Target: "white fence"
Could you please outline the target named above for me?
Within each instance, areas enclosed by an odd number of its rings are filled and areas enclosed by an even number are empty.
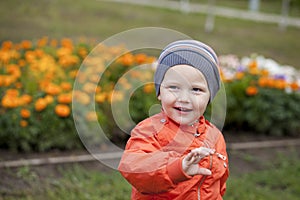
[[[257,4],[253,6],[250,2],[253,1],[260,1],[258,0],[249,0],[249,10],[233,9],[234,8],[215,6],[216,0],[209,0],[207,4],[192,3],[188,0],[181,0],[177,1],[171,0],[107,0],[110,2],[120,2],[124,3],[140,5],[156,7],[165,8],[175,10],[179,10],[186,13],[202,13],[207,14],[207,17],[205,26],[205,30],[209,32],[213,30],[214,26],[214,16],[221,16],[231,18],[236,18],[254,21],[278,24],[279,28],[283,30],[288,26],[292,26],[300,28],[300,18],[297,18],[288,16],[289,8],[289,4],[290,0],[282,0],[282,7],[281,14],[269,14],[263,13],[258,11]]]

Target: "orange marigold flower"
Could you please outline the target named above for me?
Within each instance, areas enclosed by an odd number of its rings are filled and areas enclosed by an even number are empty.
[[[268,76],[269,75],[269,71],[265,69],[262,69],[260,72],[261,75],[264,76]]]
[[[23,59],[19,59],[18,62],[19,67],[24,67],[26,65],[26,61]]]
[[[42,98],[39,98],[35,103],[35,110],[39,112],[45,109],[47,106],[48,105],[46,100]]]
[[[285,80],[281,79],[277,79],[279,80],[275,80],[275,86],[274,84],[275,88],[280,89],[281,89],[281,90],[286,88],[287,84]]]
[[[145,63],[147,61],[147,57],[146,54],[140,53],[141,54],[136,54],[135,57],[135,62],[139,64]]]
[[[237,72],[235,76],[236,78],[236,79],[240,80],[246,75],[242,72]]]
[[[100,79],[99,76],[100,75],[94,74],[92,74],[89,78],[89,80],[95,83],[98,83]]]
[[[6,91],[6,95],[12,96],[15,97],[19,96],[19,90],[13,89],[9,89]]]
[[[275,86],[275,80],[271,78],[267,78],[265,79],[266,83],[266,86],[272,88],[276,87]]]
[[[20,97],[22,102],[23,102],[24,105],[28,104],[32,101],[32,97],[30,95],[26,94],[25,94]]]
[[[74,100],[77,100],[75,101],[82,103],[80,104],[86,105],[90,103],[90,96],[87,94],[81,91],[74,91]]]
[[[125,55],[121,57],[120,62],[125,66],[129,66],[133,65],[135,60],[133,55],[129,53],[125,54]]]
[[[130,72],[130,76],[133,78],[138,78],[143,77],[143,75],[140,71],[136,71],[134,70]]]
[[[32,42],[28,40],[23,40],[21,43],[21,47],[24,49],[30,49],[32,46]]]
[[[107,94],[105,93],[99,93],[95,95],[95,100],[97,103],[101,103],[105,102],[106,98],[107,98]]]
[[[44,98],[44,100],[48,103],[46,104],[50,104],[54,102],[54,97],[50,95],[46,95]]]
[[[152,93],[154,90],[154,84],[148,84],[143,87],[143,91],[146,93]]]
[[[41,49],[37,49],[36,48],[35,53],[38,58],[42,58],[45,54],[45,52]]]
[[[290,85],[291,89],[294,90],[298,90],[299,88],[299,84],[298,86],[297,82],[292,82]]]
[[[72,102],[72,93],[64,93],[66,94],[61,94],[57,97],[57,101],[62,104],[68,104]]]
[[[156,61],[158,59],[156,57],[152,56],[148,56],[147,59],[146,63],[152,63]]]
[[[57,85],[52,83],[50,84],[45,88],[45,92],[50,95],[57,95],[61,92],[61,88]]]
[[[258,85],[261,87],[266,87],[268,84],[268,78],[266,77],[260,77],[258,80]]]
[[[20,113],[21,117],[25,119],[29,118],[31,114],[29,110],[24,108],[22,109],[21,109]]]
[[[70,110],[69,106],[68,106],[64,104],[59,104],[55,106],[55,113],[60,117],[67,117],[69,116],[71,111]]]
[[[92,111],[90,113],[89,111],[86,115],[86,119],[89,121],[97,121],[98,118],[96,112]]]
[[[112,91],[110,95],[109,95],[111,103],[113,101],[122,101],[124,98],[124,94],[120,91],[115,91],[117,90],[113,91]]]
[[[50,42],[50,46],[53,47],[57,47],[58,43],[59,42],[55,39],[52,39]]]
[[[85,47],[81,47],[78,49],[78,53],[81,58],[82,58],[86,57],[88,53],[87,49],[83,48]]]
[[[21,71],[17,65],[15,64],[11,64],[7,66],[7,73],[11,74],[13,77],[18,78],[21,76]]]
[[[28,63],[32,63],[36,58],[35,52],[33,51],[26,51],[25,54],[25,59]]]
[[[2,75],[1,85],[5,86],[9,86],[13,84],[16,80],[17,79],[13,76],[9,75],[4,75],[3,77]]]
[[[23,86],[24,85],[20,82],[16,82],[15,85],[15,86],[17,89],[21,89]]]
[[[58,63],[63,67],[68,67],[79,63],[79,58],[73,55],[67,55],[60,57]]]
[[[97,86],[96,89],[96,93],[100,93],[102,90],[101,86]]]
[[[71,55],[72,53],[71,49],[65,48],[66,47],[62,47],[58,49],[57,48],[56,54],[57,52],[58,57],[62,57],[67,55]]]
[[[2,44],[2,49],[7,50],[11,49],[13,47],[13,43],[10,41],[4,41]]]
[[[71,39],[67,38],[63,38],[61,41],[61,46],[66,48],[73,49],[73,43]]]
[[[30,95],[26,94],[22,95],[22,96],[18,98],[19,103],[19,107],[20,106],[28,105],[32,100],[32,97]]]
[[[250,68],[249,71],[250,74],[253,75],[259,75],[260,73],[259,69],[257,68]]]
[[[122,87],[123,88],[126,90],[129,90],[132,86],[128,81],[128,80],[124,78],[121,78],[121,80],[120,78],[118,82]]]
[[[246,94],[249,96],[253,96],[257,94],[258,92],[258,88],[254,86],[250,86],[246,88]]]
[[[249,69],[257,69],[258,65],[257,61],[255,60],[251,61],[248,65]]]
[[[69,76],[72,78],[76,78],[78,71],[79,70],[73,70],[69,72]]]
[[[19,106],[19,102],[18,98],[13,96],[5,95],[2,99],[1,104],[3,107],[8,108],[15,108]]]
[[[89,82],[88,82],[84,84],[83,87],[83,91],[85,91],[87,93],[94,93],[96,89],[97,85],[93,83]]]
[[[60,85],[60,86],[63,90],[68,91],[72,89],[72,85],[68,82],[62,82]]]
[[[25,120],[21,120],[20,122],[20,126],[23,127],[27,127],[28,126],[28,122]]]
[[[37,46],[40,47],[44,47],[48,42],[48,37],[44,37],[40,39],[37,41]]]
[[[7,62],[8,64],[11,58],[9,51],[0,50],[0,61],[7,64]]]

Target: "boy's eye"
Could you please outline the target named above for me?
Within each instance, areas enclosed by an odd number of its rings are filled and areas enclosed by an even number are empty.
[[[201,88],[193,88],[192,91],[196,93],[199,93],[203,91]]]
[[[171,90],[178,90],[180,88],[176,86],[169,86],[168,88]]]

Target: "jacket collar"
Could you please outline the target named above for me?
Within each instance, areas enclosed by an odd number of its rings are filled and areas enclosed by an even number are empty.
[[[162,123],[169,128],[175,131],[179,129],[184,132],[194,134],[201,134],[205,132],[206,130],[206,121],[204,117],[205,116],[202,116],[194,123],[190,125],[181,125],[174,121],[166,115],[164,111],[162,109],[161,113],[161,117],[160,122]]]

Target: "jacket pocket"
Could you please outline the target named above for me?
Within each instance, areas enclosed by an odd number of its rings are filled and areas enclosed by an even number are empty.
[[[222,177],[226,171],[228,167],[228,160],[227,156],[219,153],[215,153],[212,157],[212,175],[217,179]]]

